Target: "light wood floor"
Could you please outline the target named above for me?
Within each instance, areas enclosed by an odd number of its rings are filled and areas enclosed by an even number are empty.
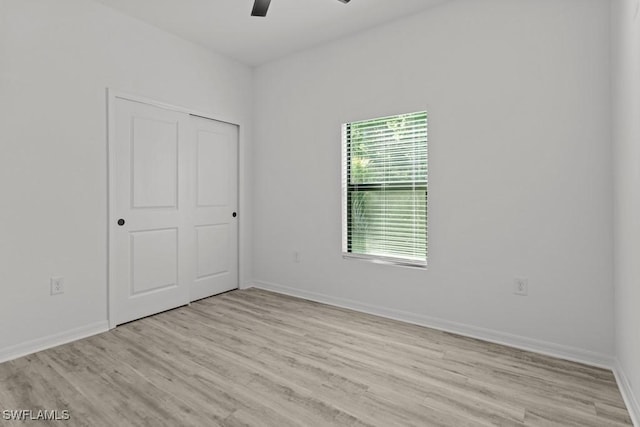
[[[1,419],[3,409],[69,409],[71,420],[52,423],[58,425],[119,426],[133,425],[168,426],[409,426],[607,426],[630,425],[630,420],[611,372],[463,337],[250,288],[209,298],[185,307],[133,322],[96,336],[0,364],[0,425],[47,425],[43,422],[6,422]]]

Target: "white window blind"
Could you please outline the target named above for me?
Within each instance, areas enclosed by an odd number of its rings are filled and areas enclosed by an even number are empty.
[[[413,113],[343,124],[343,255],[348,256],[376,259],[413,265],[426,265],[427,248],[427,112]]]

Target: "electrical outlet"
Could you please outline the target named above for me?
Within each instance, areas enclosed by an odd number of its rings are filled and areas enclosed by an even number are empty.
[[[51,295],[63,294],[64,292],[64,278],[62,277],[51,277],[50,282],[50,287]]]
[[[294,251],[293,254],[293,262],[296,263],[300,263],[301,259],[301,255],[299,251]]]
[[[528,279],[524,278],[515,278],[514,281],[514,294],[522,296],[527,296],[528,294]]]

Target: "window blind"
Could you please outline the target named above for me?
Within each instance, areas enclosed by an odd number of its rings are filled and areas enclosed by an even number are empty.
[[[348,255],[425,265],[427,256],[427,112],[418,112],[344,124],[342,129],[343,151],[343,254]]]

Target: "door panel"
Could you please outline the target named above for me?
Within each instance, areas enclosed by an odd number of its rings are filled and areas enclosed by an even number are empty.
[[[196,170],[194,176],[196,183],[196,199],[193,206],[194,229],[196,236],[196,254],[197,264],[191,287],[191,301],[238,288],[238,235],[237,218],[232,215],[237,212],[238,134],[238,126],[192,116],[192,126],[197,155]]]
[[[231,268],[230,263],[230,254],[226,248],[230,242],[231,234],[228,225],[224,224],[222,225],[216,225],[196,227],[197,250],[198,254],[197,275],[197,279],[203,279],[217,274],[228,273]]]
[[[130,236],[131,250],[130,248],[131,292],[132,297],[150,292],[178,286],[178,245],[179,237],[177,228],[171,229],[131,232]]]
[[[231,158],[230,151],[235,143],[232,139],[232,135],[221,133],[215,133],[208,131],[198,130],[196,137],[197,145],[197,207],[225,206],[229,204],[229,181],[233,172],[230,169],[234,166],[229,164]]]
[[[177,207],[178,181],[178,135],[177,122],[167,122],[156,120],[151,120],[145,117],[133,117],[131,142],[132,148],[132,168],[133,208],[168,207]]]
[[[189,218],[189,161],[194,154],[188,133],[189,116],[148,105],[117,98],[115,108],[115,194],[115,218],[109,218],[114,231],[115,259],[115,276],[112,281],[115,307],[113,313],[116,325],[189,303],[189,286],[194,265],[194,238]],[[125,221],[123,226],[117,225],[118,218]]]

